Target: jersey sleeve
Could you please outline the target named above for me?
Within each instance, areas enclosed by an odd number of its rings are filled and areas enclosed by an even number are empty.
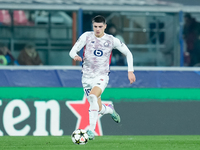
[[[132,54],[126,45],[123,43],[118,39],[114,37],[114,49],[117,49],[126,56],[128,67],[128,71],[134,71],[133,64],[133,58]]]
[[[69,53],[70,56],[73,60],[75,56],[78,56],[77,52],[78,53],[86,44],[86,42],[87,32],[86,32],[82,34],[72,48]]]

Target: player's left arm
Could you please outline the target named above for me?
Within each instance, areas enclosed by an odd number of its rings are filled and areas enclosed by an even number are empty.
[[[120,40],[116,38],[114,38],[114,47],[117,49],[126,56],[128,67],[128,78],[130,82],[130,84],[131,84],[136,81],[136,78],[134,73],[133,62],[133,58],[132,54],[128,48],[124,43],[120,42]]]

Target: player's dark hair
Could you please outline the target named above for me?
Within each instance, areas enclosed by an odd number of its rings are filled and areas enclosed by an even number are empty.
[[[96,22],[97,23],[101,23],[106,24],[106,21],[104,17],[100,15],[97,15],[99,16],[96,16],[92,19],[92,23]]]

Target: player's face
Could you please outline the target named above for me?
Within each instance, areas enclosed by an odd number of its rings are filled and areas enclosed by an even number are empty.
[[[94,22],[93,25],[93,29],[96,37],[100,37],[99,38],[103,36],[104,35],[104,31],[105,31],[107,25],[103,23],[98,23]]]

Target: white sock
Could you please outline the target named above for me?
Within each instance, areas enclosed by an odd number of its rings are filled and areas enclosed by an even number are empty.
[[[113,113],[113,109],[109,107],[104,104],[102,104],[102,108],[100,112],[99,110],[99,114],[103,115],[106,114],[112,114]]]
[[[90,104],[89,113],[89,119],[90,125],[89,130],[93,131],[94,133],[96,125],[96,124],[98,117],[99,106],[97,101],[97,97],[93,94],[92,94],[88,96],[90,97],[89,98],[88,100]]]

